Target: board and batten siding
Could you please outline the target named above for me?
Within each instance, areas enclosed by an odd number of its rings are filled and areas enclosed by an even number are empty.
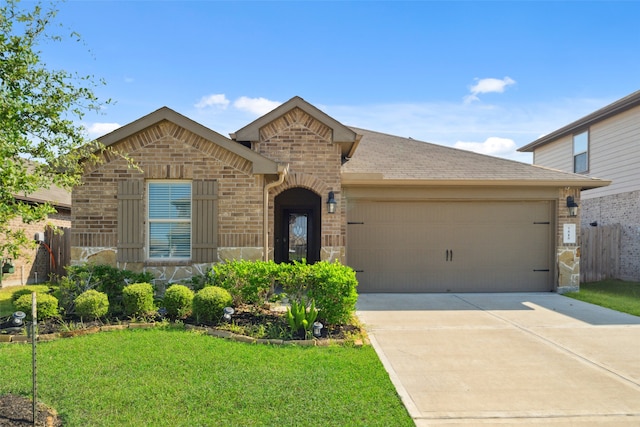
[[[212,262],[217,259],[218,217],[218,182],[215,180],[200,180],[192,182],[192,261],[198,263]]]
[[[120,262],[140,262],[144,261],[144,237],[143,232],[144,216],[143,197],[145,184],[143,180],[126,180],[118,182],[118,191],[117,244],[117,260]]]

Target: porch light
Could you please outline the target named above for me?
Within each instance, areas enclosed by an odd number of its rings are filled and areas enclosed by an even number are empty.
[[[328,195],[327,206],[327,212],[331,214],[333,214],[336,212],[337,202],[333,191],[330,191]]]
[[[230,321],[235,311],[232,307],[225,307],[223,310],[223,319],[228,322]]]
[[[574,201],[574,197],[572,196],[568,196],[567,199],[567,207],[569,211],[569,216],[572,217],[576,217],[578,212],[578,207],[579,205]]]
[[[316,321],[316,322],[313,323],[313,336],[315,337],[319,337],[321,336],[321,332],[324,325],[321,323]]]

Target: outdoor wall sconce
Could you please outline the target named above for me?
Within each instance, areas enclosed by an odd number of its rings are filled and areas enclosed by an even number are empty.
[[[232,307],[225,307],[223,311],[223,319],[228,322],[230,321],[235,311]]]
[[[328,195],[327,206],[327,211],[329,214],[333,214],[336,212],[337,202],[333,191],[330,191]]]
[[[319,337],[321,336],[321,332],[324,325],[321,323],[316,321],[316,322],[313,323],[313,336],[315,337]]]
[[[567,207],[569,211],[569,216],[572,217],[576,217],[578,212],[578,207],[579,205],[574,201],[574,197],[572,196],[568,196],[567,199]]]

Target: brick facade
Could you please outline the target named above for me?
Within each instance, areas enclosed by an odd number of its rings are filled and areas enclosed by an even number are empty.
[[[9,286],[35,284],[45,282],[49,280],[49,276],[53,269],[50,252],[42,245],[38,245],[33,248],[24,250],[22,256],[18,259],[11,261],[15,268],[15,272],[10,274],[3,274],[1,286]],[[36,223],[25,224],[18,220],[14,220],[10,223],[10,227],[23,229],[27,237],[33,237],[38,233],[44,233],[48,225],[63,228],[69,228],[71,225],[71,215],[68,209],[58,208],[59,212],[56,214],[49,215],[48,220]],[[57,265],[60,260],[55,257],[58,254],[54,254],[54,259]]]
[[[339,260],[344,262],[345,254],[346,215],[344,203],[340,203],[341,195],[341,184],[340,179],[341,157],[340,146],[332,142],[332,130],[297,107],[289,112],[260,130],[260,141],[256,144],[256,150],[265,157],[290,165],[290,171],[284,183],[272,190],[269,200],[269,210],[273,213],[273,202],[275,196],[288,189],[299,187],[310,190],[322,197],[323,205],[326,203],[329,191],[333,191],[340,207],[335,214],[322,214],[321,225],[321,260]],[[273,215],[270,215],[270,229],[273,229]],[[268,245],[273,248],[272,235]]]
[[[207,265],[187,265],[183,262],[116,263],[117,229],[117,182],[124,179],[155,180],[163,179],[182,180],[215,179],[219,184],[218,248],[219,258],[211,261],[218,262],[235,254],[234,248],[248,248],[243,253],[244,257],[256,259],[261,257],[262,235],[262,198],[263,176],[251,174],[251,166],[249,162],[172,123],[165,121],[132,136],[115,145],[114,149],[128,154],[136,163],[141,170],[129,169],[124,159],[113,156],[85,174],[82,185],[73,190],[73,212],[72,257],[73,263],[92,262],[105,263],[136,271],[149,270],[161,281],[170,282],[186,278],[206,270]]]
[[[621,224],[620,256],[619,265],[619,280],[640,281],[640,191],[628,192],[583,200],[581,207],[582,227],[590,227],[589,223],[597,220],[598,226]]]

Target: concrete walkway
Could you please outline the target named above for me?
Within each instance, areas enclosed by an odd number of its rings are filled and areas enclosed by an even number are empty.
[[[554,293],[517,293],[513,294],[361,294],[357,306],[357,315],[365,325],[372,343],[417,426],[525,425],[566,426],[640,426],[640,318],[584,303]]]

